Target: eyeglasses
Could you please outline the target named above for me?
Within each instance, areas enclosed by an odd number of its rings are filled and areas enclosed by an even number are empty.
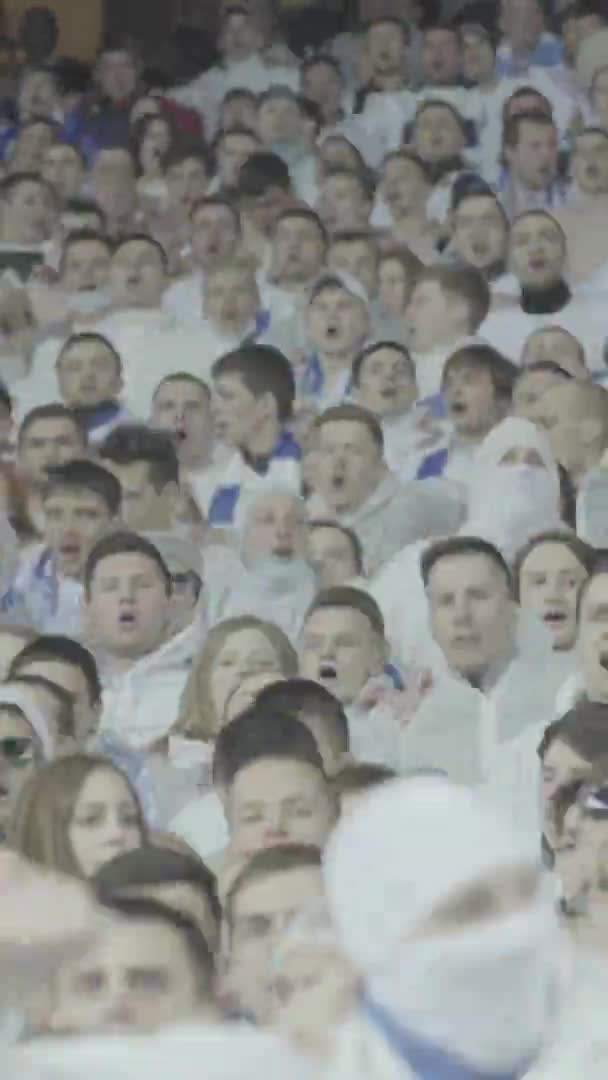
[[[9,737],[7,738],[0,738],[0,757],[12,766],[16,768],[22,768],[30,764],[34,758],[34,747],[33,740],[27,737]]]

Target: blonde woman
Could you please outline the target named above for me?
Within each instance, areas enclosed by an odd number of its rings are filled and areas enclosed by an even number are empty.
[[[127,777],[106,758],[87,754],[78,754],[55,760],[36,773],[22,792],[15,808],[9,832],[9,847],[37,865],[88,880],[107,862],[117,855],[144,845],[147,841],[147,830],[138,798]]]

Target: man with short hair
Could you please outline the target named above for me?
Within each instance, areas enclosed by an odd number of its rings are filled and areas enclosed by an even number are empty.
[[[130,414],[120,401],[123,386],[121,357],[103,335],[90,333],[72,334],[60,351],[56,366],[57,379],[62,399],[68,408],[73,410],[85,429],[90,445],[98,445],[118,425],[131,419]]]
[[[17,438],[17,465],[19,474],[24,483],[30,519],[40,526],[42,515],[41,497],[48,481],[48,471],[51,467],[64,464],[85,455],[87,443],[86,434],[74,412],[61,404],[48,404],[33,409],[22,419]]]
[[[36,637],[25,645],[14,659],[9,670],[9,679],[40,678],[48,681],[67,693],[73,704],[75,715],[75,730],[83,744],[96,734],[101,708],[102,688],[96,663],[92,653],[79,642],[72,638],[57,634],[44,634]]]
[[[99,449],[99,460],[116,476],[122,488],[122,518],[129,528],[136,530],[168,530],[172,527],[174,506],[179,484],[179,466],[174,442],[167,434],[150,430],[145,425],[123,424],[115,428],[107,437]]]
[[[70,200],[78,197],[81,193],[85,170],[84,160],[78,148],[68,143],[56,143],[48,148],[42,161],[41,174],[44,179],[53,186],[63,209]]]
[[[333,271],[319,278],[309,294],[305,322],[306,348],[305,361],[298,373],[298,396],[301,402],[317,410],[338,404],[346,395],[351,376],[352,366],[370,331],[370,320],[367,295],[363,287],[355,280]]]
[[[159,430],[169,432],[176,440],[176,448],[180,469],[180,480],[190,480],[195,476],[200,483],[211,482],[214,442],[214,434],[211,407],[211,393],[207,384],[197,377],[186,372],[176,371],[160,381],[153,396],[151,418],[152,426]]]
[[[560,66],[563,61],[562,45],[559,39],[545,30],[545,10],[542,0],[501,0],[501,26],[504,37],[497,54],[497,71],[500,76],[516,76],[527,74],[531,67],[551,68]]]
[[[582,283],[585,290],[602,292],[606,285],[607,277],[608,251],[602,226],[608,205],[608,134],[602,127],[587,127],[578,133],[575,139],[570,160],[573,188],[568,206],[557,211],[555,216],[564,229],[568,238],[568,261],[571,280],[576,283]]]
[[[33,624],[42,633],[54,632],[80,634],[82,587],[81,583],[84,566],[90,546],[117,521],[121,503],[120,486],[110,472],[93,462],[76,460],[49,469],[46,485],[41,496],[43,516],[43,543],[34,547],[23,556],[15,577],[14,592],[22,598]]]
[[[447,482],[440,479],[402,485],[397,476],[389,471],[384,460],[382,428],[373,415],[359,406],[347,404],[327,409],[314,424],[318,440],[318,455],[313,490],[309,505],[312,515],[333,516],[339,523],[354,528],[362,544],[366,571],[372,574],[404,546],[422,538],[454,531],[460,523],[463,511],[458,493]]]
[[[26,250],[33,253],[45,253],[45,247],[51,239],[58,215],[58,203],[53,188],[36,173],[22,172],[14,172],[0,181],[0,250]]]
[[[538,401],[536,421],[546,432],[556,459],[567,471],[574,486],[580,490],[590,473],[597,467],[603,465],[608,445],[608,391],[604,388],[591,383],[571,379],[547,390]]]
[[[323,268],[327,254],[328,238],[325,228],[317,214],[312,210],[302,206],[284,210],[277,220],[272,237],[270,252],[270,265],[260,289],[264,303],[278,320],[303,317],[308,290],[317,280]]]
[[[94,199],[104,213],[106,234],[116,241],[137,229],[137,195],[135,162],[129,150],[119,145],[111,145],[100,149],[96,155],[91,171],[91,192]]]
[[[506,121],[504,135],[504,153],[506,166],[496,188],[510,220],[523,212],[535,209],[558,209],[564,206],[568,199],[567,189],[559,174],[559,136],[554,120],[537,112],[517,113]]]
[[[306,141],[305,116],[301,101],[289,86],[274,86],[260,95],[257,108],[257,132],[264,149],[277,153],[288,166],[295,196],[310,205],[314,205],[317,195],[317,163]]]
[[[232,204],[219,195],[208,195],[195,203],[190,214],[190,260],[193,268],[190,273],[168,285],[162,299],[163,309],[169,312],[178,324],[200,327],[200,313],[201,293],[206,274],[216,266],[235,257],[240,234],[240,221],[238,212]]]
[[[112,736],[131,749],[148,750],[166,737],[174,725],[193,654],[200,645],[200,627],[193,623],[176,635],[172,635],[172,582],[170,573],[157,547],[139,534],[124,531],[113,533],[99,541],[90,551],[83,574],[84,593],[83,616],[86,630],[102,661],[101,669],[104,686],[100,733]]]

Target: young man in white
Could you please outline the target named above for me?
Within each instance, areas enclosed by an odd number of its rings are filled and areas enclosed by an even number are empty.
[[[207,196],[194,205],[190,217],[191,231],[190,250],[191,272],[171,283],[163,295],[162,306],[180,325],[200,327],[200,305],[202,289],[207,271],[235,256],[240,236],[240,222],[238,212],[231,203],[219,196]]]
[[[276,320],[302,319],[305,312],[308,291],[318,279],[324,265],[327,253],[328,237],[325,228],[317,214],[312,210],[302,206],[283,211],[276,223],[271,242],[269,268],[260,282],[260,290],[264,306],[270,310]]]
[[[111,734],[130,748],[146,749],[167,735],[177,717],[179,702],[193,654],[200,642],[200,628],[194,624],[172,637],[171,576],[157,548],[144,538],[134,533],[116,532],[100,541],[90,552],[84,571],[83,616],[88,637],[95,647],[104,685],[100,732]]]
[[[367,293],[357,281],[343,275],[329,273],[318,281],[310,294],[306,319],[306,335],[307,347],[304,363],[297,373],[298,395],[300,400],[316,409],[320,409],[339,403],[346,396],[353,362],[369,334],[370,321]]]
[[[32,410],[25,416],[20,426],[17,438],[17,464],[18,474],[25,490],[29,516],[37,529],[41,530],[43,521],[41,500],[48,480],[48,471],[51,467],[64,464],[72,460],[85,457],[87,444],[86,433],[73,412],[61,404],[48,404]]]
[[[70,337],[60,352],[56,367],[60,395],[66,406],[74,411],[87,433],[89,444],[94,445],[99,444],[116,425],[130,420],[131,416],[120,400],[123,387],[121,358],[109,341],[97,333],[79,333]]]
[[[440,479],[402,484],[396,474],[389,471],[384,458],[382,429],[377,419],[365,409],[355,405],[345,404],[326,410],[316,421],[314,427],[317,440],[317,453],[309,508],[312,516],[334,517],[339,523],[354,528],[362,544],[366,571],[371,574],[405,545],[420,539],[453,531],[458,527],[464,511],[459,495],[448,482]]]

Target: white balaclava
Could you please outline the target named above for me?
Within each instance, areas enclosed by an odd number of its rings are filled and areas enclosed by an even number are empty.
[[[390,782],[371,794],[337,827],[326,850],[324,868],[327,898],[344,950],[359,973],[365,978],[369,995],[406,1032],[425,1041],[469,1067],[489,1071],[513,1070],[541,1049],[558,1010],[562,954],[553,900],[539,883],[538,894],[515,912],[482,917],[450,930],[416,936],[436,909],[469,885],[491,879],[497,872],[539,863],[533,844],[522,838],[473,791],[437,778],[423,777]]]

